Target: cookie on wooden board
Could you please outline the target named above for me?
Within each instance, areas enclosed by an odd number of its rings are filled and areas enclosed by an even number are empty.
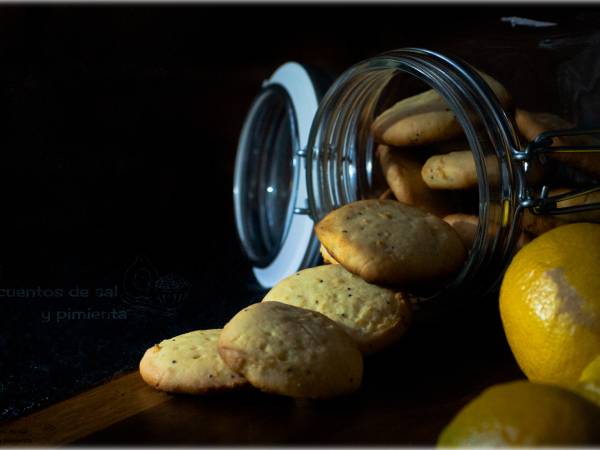
[[[241,374],[254,386],[263,391],[299,398],[327,398],[348,394],[356,390],[361,384],[363,368],[362,354],[350,337],[333,321],[320,313],[274,301],[252,304],[235,315],[225,326],[219,340],[219,352],[222,358],[231,369]]]
[[[331,212],[315,226],[317,237],[330,254],[345,268],[369,282],[402,286],[442,279],[459,269],[465,260],[467,253],[458,235],[451,226],[438,217],[414,207],[392,200],[368,199],[347,204]]]
[[[193,331],[165,340],[148,349],[141,360],[139,366],[140,373],[145,382],[156,389],[171,393],[200,394],[237,388],[248,384],[246,380],[235,372],[229,369],[220,358],[217,348],[218,340],[221,330],[219,329]]]
[[[277,301],[299,307],[316,311],[330,318],[343,328],[352,338],[363,352],[373,352],[383,349],[399,339],[407,331],[411,317],[411,311],[407,299],[400,293],[367,282],[338,265],[326,265],[303,270],[282,280],[268,292],[262,301]]]

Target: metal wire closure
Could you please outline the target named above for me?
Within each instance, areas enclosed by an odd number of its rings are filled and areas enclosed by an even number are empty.
[[[559,208],[557,204],[562,201],[583,196],[592,192],[600,191],[600,179],[593,182],[595,186],[583,189],[577,189],[558,195],[548,196],[549,188],[546,184],[541,187],[539,197],[534,197],[529,190],[521,201],[521,207],[530,209],[534,214],[543,214],[556,215],[588,211],[600,208],[600,202]],[[521,161],[529,161],[536,155],[544,155],[550,153],[600,153],[600,142],[596,145],[570,146],[552,146],[554,138],[562,136],[574,136],[600,134],[600,129],[588,129],[574,128],[563,130],[547,131],[538,135],[529,143],[525,149],[514,153],[514,159]]]

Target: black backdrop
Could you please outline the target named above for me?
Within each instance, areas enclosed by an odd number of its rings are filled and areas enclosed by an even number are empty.
[[[513,30],[499,18],[514,15],[565,22],[583,30],[597,25],[599,15],[592,9],[442,6],[410,7],[344,5],[338,7],[200,5],[171,7],[147,6],[56,6],[0,7],[0,196],[2,203],[0,246],[0,412],[2,419],[12,418],[91,386],[118,372],[135,367],[144,349],[162,338],[196,328],[222,326],[233,313],[259,296],[237,241],[232,214],[231,188],[235,147],[246,110],[264,78],[285,61],[294,60],[318,66],[335,75],[357,61],[395,47],[419,45],[445,50],[479,47],[483,35],[500,44],[502,32],[526,40],[539,32],[531,29]]]

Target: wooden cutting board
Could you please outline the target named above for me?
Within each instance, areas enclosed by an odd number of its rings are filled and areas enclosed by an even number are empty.
[[[468,341],[452,342],[453,349],[458,343],[462,348],[453,355],[437,339],[428,346],[418,335],[419,344],[411,350],[410,346],[372,356],[366,360],[363,387],[352,396],[326,401],[306,401],[266,394],[250,389],[244,391],[201,397],[163,394],[146,385],[136,371],[122,375],[106,383],[18,420],[0,426],[0,445],[50,446],[79,445],[252,445],[434,445],[439,433],[459,409],[486,387],[496,383],[523,377],[509,353],[492,347],[484,349],[479,345],[466,345]],[[431,354],[439,347],[440,354]]]

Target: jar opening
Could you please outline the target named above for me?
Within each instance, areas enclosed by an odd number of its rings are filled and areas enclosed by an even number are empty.
[[[269,85],[262,90],[251,107],[241,134],[236,163],[234,186],[234,205],[236,212],[236,223],[244,250],[250,260],[259,267],[265,267],[273,260],[280,250],[289,231],[294,205],[294,184],[298,177],[298,165],[295,160],[300,147],[298,137],[296,118],[290,99],[286,91],[278,85]]]

